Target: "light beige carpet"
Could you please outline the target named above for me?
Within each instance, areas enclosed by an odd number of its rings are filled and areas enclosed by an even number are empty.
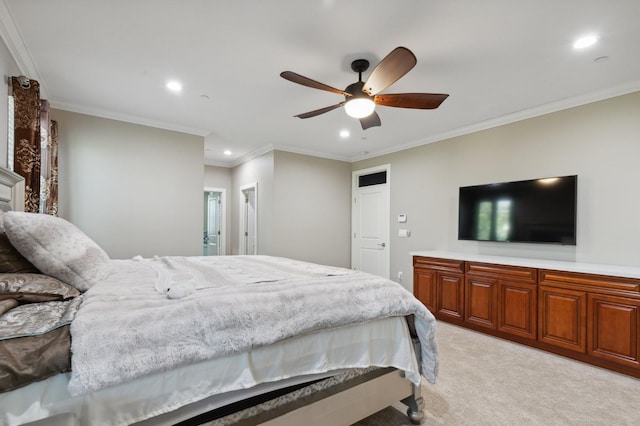
[[[575,361],[448,324],[439,322],[437,326],[437,337],[440,353],[440,368],[437,385],[423,383],[422,390],[425,401],[425,425],[640,425],[640,380]],[[396,426],[412,425],[404,414],[405,406],[397,404],[355,424],[359,426]]]

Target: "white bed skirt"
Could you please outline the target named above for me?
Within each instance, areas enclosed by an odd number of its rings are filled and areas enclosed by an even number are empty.
[[[154,417],[153,424],[174,424],[187,418],[249,397],[283,387],[282,379],[291,385],[331,375],[346,368],[359,368],[371,366],[394,367],[405,372],[407,378],[414,383],[420,383],[420,375],[410,335],[404,318],[395,317],[299,336],[265,347],[148,376],[135,381],[104,389],[89,395],[71,397],[66,389],[71,374],[63,374],[0,395],[0,425],[15,425],[63,413],[73,413],[83,425],[123,425],[138,422]],[[177,410],[189,404],[188,410]]]

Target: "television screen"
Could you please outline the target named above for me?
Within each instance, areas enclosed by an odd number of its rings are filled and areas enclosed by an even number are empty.
[[[553,243],[571,245],[576,245],[577,176],[569,176],[461,187],[459,191],[459,215],[458,240],[466,240],[535,243]]]

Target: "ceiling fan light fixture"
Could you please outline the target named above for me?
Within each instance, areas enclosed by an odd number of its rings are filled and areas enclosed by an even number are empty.
[[[357,59],[351,63],[351,69],[358,74],[358,81],[347,86],[343,91],[290,71],[285,71],[280,74],[282,78],[303,86],[343,95],[345,98],[343,102],[293,116],[302,119],[311,118],[328,112],[344,106],[346,113],[351,117],[358,119],[363,130],[381,125],[380,117],[375,111],[376,105],[380,105],[401,108],[424,109],[436,109],[449,96],[448,94],[420,93],[379,94],[412,69],[416,64],[417,60],[414,54],[407,48],[401,46],[396,48],[384,58],[378,64],[364,83],[361,74],[369,68],[369,60]]]
[[[358,97],[353,99],[348,100],[344,106],[346,113],[350,116],[354,118],[362,118],[368,116],[373,113],[375,108],[375,104],[372,100],[367,97]]]

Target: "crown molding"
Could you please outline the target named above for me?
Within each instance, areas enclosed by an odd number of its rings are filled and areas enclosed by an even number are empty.
[[[263,155],[274,150],[273,144],[268,144],[246,154],[231,162],[227,167],[233,168],[238,166]]]
[[[50,106],[56,109],[108,119],[136,124],[173,131],[205,137],[211,131],[204,129],[177,125],[172,123],[168,123],[131,115],[118,113],[112,111],[86,107],[68,103],[51,102]]]
[[[233,166],[229,163],[222,162],[211,160],[210,160],[206,158],[204,160],[204,164],[205,166],[209,166],[227,168],[232,168]]]
[[[275,145],[273,149],[286,152],[297,154],[310,156],[322,158],[339,161],[347,162],[351,162],[351,157],[337,155],[321,152],[311,150],[307,150],[289,146],[283,145]]]
[[[351,162],[350,157],[339,156],[310,150],[306,150],[284,145],[267,144],[229,163],[223,163],[205,159],[205,164],[213,166],[231,168],[236,167],[260,156],[272,151],[280,151],[309,156],[320,158],[324,158],[332,160],[347,162]]]
[[[0,36],[3,40],[15,62],[21,74],[26,76],[31,79],[37,80],[40,84],[40,94],[42,99],[47,99],[48,95],[46,91],[46,85],[39,74],[27,47],[14,19],[6,0],[0,0]]]

